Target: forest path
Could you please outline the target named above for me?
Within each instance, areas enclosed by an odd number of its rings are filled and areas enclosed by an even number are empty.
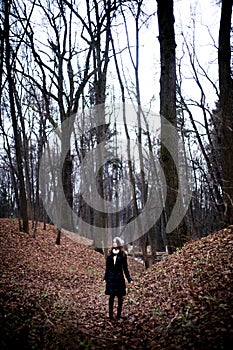
[[[105,266],[104,257],[92,248],[76,242],[64,235],[59,246],[55,245],[56,229],[50,225],[45,232],[40,224],[36,237],[18,231],[17,221],[10,219],[0,219],[0,270],[1,274],[0,297],[1,322],[0,341],[1,349],[83,349],[176,349],[228,349],[228,344],[233,341],[233,297],[232,288],[233,266],[233,231],[231,227],[197,241],[186,244],[183,248],[164,260],[153,265],[151,269],[144,271],[143,265],[129,258],[129,269],[134,280],[133,284],[127,284],[128,290],[124,301],[123,314],[127,319],[109,322],[107,310],[108,298],[104,293],[103,277]]]

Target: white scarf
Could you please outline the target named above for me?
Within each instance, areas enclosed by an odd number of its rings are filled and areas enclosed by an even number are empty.
[[[115,265],[117,257],[118,252],[119,254],[119,249],[113,248],[112,253],[113,251],[114,256],[113,257],[114,265]]]
[[[115,248],[113,248],[112,251],[114,255],[117,255],[118,254],[120,250]]]
[[[114,261],[114,265],[115,265],[117,257],[117,255],[114,255],[113,259]]]

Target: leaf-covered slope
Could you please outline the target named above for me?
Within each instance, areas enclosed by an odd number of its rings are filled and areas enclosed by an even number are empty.
[[[79,244],[63,235],[60,246],[55,244],[56,232],[55,227],[49,226],[46,231],[42,230],[42,225],[39,226],[36,238],[18,231],[17,220],[0,219],[0,273],[1,277],[0,288],[0,308],[1,312],[0,349],[7,349],[11,347],[17,349],[75,349],[84,348],[89,340],[90,329],[96,335],[95,324],[107,320],[107,298],[104,293],[104,284],[103,280],[105,265],[105,260],[103,256],[90,247]],[[130,267],[134,276],[143,271],[142,265],[131,260]]]
[[[0,271],[1,275],[0,296],[1,323],[0,344],[1,349],[44,349],[132,349],[228,349],[233,341],[232,327],[233,306],[232,279],[233,269],[232,248],[233,244],[232,227],[186,245],[180,250],[158,263],[145,272],[141,264],[129,259],[130,272],[135,281],[128,286],[128,292],[124,302],[124,315],[128,318],[124,320],[109,322],[107,312],[108,297],[104,293],[104,284],[102,280],[105,266],[104,257],[89,247],[84,246],[63,236],[60,246],[55,245],[56,232],[52,226],[46,232],[40,227],[35,239],[30,235],[18,233],[17,222],[13,220],[0,219]]]
[[[233,342],[233,234],[233,226],[215,233],[199,240],[188,244],[165,260],[155,265],[144,274],[140,282],[130,294],[130,300],[136,304],[135,314],[144,329],[148,344],[150,339],[150,348],[173,349],[177,348],[190,349],[231,349]]]

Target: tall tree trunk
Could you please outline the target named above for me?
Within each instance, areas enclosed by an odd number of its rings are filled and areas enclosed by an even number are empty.
[[[166,221],[168,222],[177,199],[178,189],[178,175],[176,166],[178,162],[178,140],[175,138],[168,139],[166,126],[171,125],[176,129],[177,127],[176,104],[176,66],[175,51],[176,45],[175,40],[173,6],[173,0],[157,0],[158,6],[157,16],[158,16],[160,50],[161,71],[160,82],[160,115],[164,118],[161,118],[161,138],[162,142],[161,147],[161,157],[162,165],[166,179],[167,195],[165,205],[165,213]],[[173,252],[177,247],[182,245],[184,240],[183,235],[185,232],[185,224],[183,220],[179,227],[167,234],[167,243],[169,253]],[[168,147],[174,151],[172,156],[164,143],[165,139],[166,146],[170,141],[170,147]]]
[[[14,93],[17,91],[13,77],[11,57],[10,32],[9,16],[10,12],[10,4],[7,0],[4,3],[5,8],[4,9],[5,21],[4,19],[5,43],[5,59],[7,72],[7,76],[9,87],[9,96],[11,115],[14,136],[16,157],[17,163],[17,177],[18,175],[20,193],[19,202],[20,207],[19,209],[23,224],[22,228],[24,232],[29,232],[28,214],[27,201],[27,197],[25,187],[24,175],[23,168],[23,161],[21,152],[22,148],[22,142],[20,133],[18,129],[16,108],[15,102],[15,98]]]
[[[106,20],[103,25],[102,19],[100,15],[101,2],[94,0],[94,11],[96,22],[96,32],[93,44],[93,49],[92,54],[94,71],[93,88],[93,98],[92,103],[95,107],[96,118],[97,122],[96,135],[97,145],[101,145],[106,139],[106,135],[108,131],[108,125],[106,124],[105,113],[106,91],[107,74],[109,62],[109,49],[111,34],[111,12],[114,11],[109,1],[105,2],[103,8],[106,18]],[[94,211],[94,218],[97,227],[103,228],[107,228],[107,222],[106,209],[100,200],[99,205],[98,212]],[[101,166],[98,170],[98,174],[96,178],[96,188],[101,198],[105,198],[103,183],[103,167]],[[96,233],[94,237],[94,245],[98,247],[102,246],[103,242],[105,241],[105,237],[100,234]],[[88,26],[91,32],[93,32],[93,23],[90,14],[90,4],[88,0],[86,1],[88,14]],[[97,153],[98,163],[102,165],[103,157],[102,150],[100,146]]]
[[[219,78],[220,100],[220,112],[221,124],[220,129],[221,151],[223,192],[224,208],[225,206],[224,215],[224,225],[233,225],[233,113],[233,104],[232,87],[231,68],[230,64],[231,58],[231,46],[230,42],[231,28],[232,4],[232,0],[222,0],[222,7],[219,34],[218,62],[219,66]]]

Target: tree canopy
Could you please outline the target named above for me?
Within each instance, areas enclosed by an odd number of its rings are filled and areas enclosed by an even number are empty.
[[[76,231],[92,239],[98,248],[105,242],[104,234],[111,240],[114,232],[121,234],[128,244],[134,241],[133,231],[141,232],[140,245],[147,266],[147,245],[151,247],[153,255],[156,251],[167,250],[173,252],[191,238],[201,236],[232,224],[232,67],[231,63],[232,45],[231,19],[232,11],[231,1],[223,1],[218,5],[212,3],[208,5],[217,21],[207,17],[203,2],[198,2],[187,8],[187,2],[159,1],[106,1],[87,0],[83,2],[72,1],[28,0],[23,3],[16,0],[1,3],[0,97],[1,101],[0,125],[1,149],[0,167],[1,177],[0,189],[1,217],[18,216],[22,231],[29,232],[28,219],[32,220],[35,234],[38,221],[51,222],[58,227],[58,244],[62,228]],[[122,107],[122,119],[119,123],[119,103]]]

